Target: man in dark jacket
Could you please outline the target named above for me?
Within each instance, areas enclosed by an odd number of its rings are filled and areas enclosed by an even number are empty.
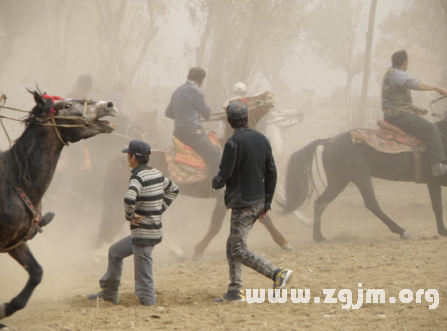
[[[227,243],[227,257],[229,265],[231,282],[228,287],[228,292],[215,302],[232,301],[243,301],[245,297],[242,287],[242,264],[275,281],[273,287],[276,292],[285,286],[287,282],[291,280],[292,270],[279,268],[248,250],[246,240],[249,232],[257,219],[266,217],[270,210],[277,179],[277,172],[269,141],[264,135],[248,127],[248,113],[247,106],[240,102],[234,102],[229,105],[226,110],[228,122],[235,131],[233,135],[226,141],[218,175],[213,178],[213,189],[220,189],[225,186],[225,203],[227,207],[232,209],[230,234]]]

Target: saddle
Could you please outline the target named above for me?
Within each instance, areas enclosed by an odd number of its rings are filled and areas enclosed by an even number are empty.
[[[380,152],[387,153],[393,153],[412,152],[415,148],[420,152],[426,151],[426,146],[422,141],[415,137],[408,134],[396,127],[383,120],[378,120],[377,123],[380,129],[355,129],[350,131],[352,142],[364,144]]]
[[[165,155],[170,176],[170,179],[179,184],[190,184],[199,182],[205,180],[208,176],[206,163],[204,159],[191,148],[183,143],[175,137],[173,137],[173,142],[174,146],[164,153]],[[208,134],[208,139],[216,146],[221,148],[213,131]]]
[[[349,131],[353,143],[359,143],[370,147],[377,151],[384,153],[391,153],[393,154],[407,152],[413,152],[415,163],[415,182],[421,182],[421,153],[426,151],[426,145],[419,139],[406,133],[400,129],[383,120],[378,120],[377,123],[380,129],[354,129]]]

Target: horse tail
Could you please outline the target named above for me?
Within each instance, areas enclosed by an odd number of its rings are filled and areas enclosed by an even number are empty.
[[[298,208],[310,200],[311,195],[316,189],[313,177],[312,167],[317,147],[328,143],[332,138],[322,139],[313,141],[305,147],[293,153],[289,161],[286,174],[285,195],[285,199],[284,203],[279,205],[283,208],[283,213],[289,213]]]

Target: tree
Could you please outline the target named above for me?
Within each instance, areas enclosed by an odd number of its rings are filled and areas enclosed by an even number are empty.
[[[375,16],[377,4],[377,0],[371,0],[371,5],[369,18],[368,31],[366,35],[366,45],[364,65],[363,72],[363,76],[362,87],[359,105],[358,114],[358,119],[356,125],[362,127],[365,118],[366,110],[366,104],[369,86],[370,72],[371,67],[370,66],[371,60],[372,46],[374,32],[374,28]]]
[[[303,21],[306,16],[306,6],[309,0],[189,0],[188,5],[191,21],[199,30],[200,35],[196,51],[196,64],[205,68],[208,73],[205,89],[207,100],[214,109],[219,108],[223,102],[231,93],[234,83],[241,81],[250,86],[253,92],[256,78],[262,77],[272,81],[286,63],[301,34]]]
[[[43,23],[44,12],[42,11],[40,1],[17,0],[15,1],[0,1],[0,75],[9,58],[13,52],[13,48],[16,41],[18,39],[25,36],[33,36],[34,31],[28,28],[31,22],[35,28],[40,27]]]
[[[101,74],[110,80],[114,75],[114,71],[110,69],[115,67],[118,73],[118,77],[115,76],[115,81],[122,81],[129,86],[132,85],[134,79],[146,59],[149,49],[159,31],[161,21],[165,18],[170,9],[175,3],[161,0],[145,0],[131,1],[120,0],[116,1],[102,0],[95,0],[97,11],[99,18],[99,38],[101,43],[107,47],[100,48],[100,56],[103,60]]]
[[[316,3],[310,15],[311,19],[307,28],[309,51],[315,55],[332,69],[342,69],[346,74],[345,92],[347,97],[351,95],[351,87],[353,78],[362,71],[362,64],[363,56],[358,49],[358,43],[363,3],[359,1],[353,0],[325,1],[323,0]]]
[[[446,6],[445,0],[439,1],[422,0],[414,1],[407,2],[401,13],[397,14],[391,12],[379,27],[383,35],[376,46],[374,66],[377,70],[376,72],[377,80],[381,81],[386,68],[390,66],[390,60],[392,53],[398,50],[405,49],[409,54],[409,58],[410,68],[412,75],[426,81],[428,83],[434,79],[433,77],[438,77],[441,72],[446,69],[447,53],[447,16],[443,6]]]

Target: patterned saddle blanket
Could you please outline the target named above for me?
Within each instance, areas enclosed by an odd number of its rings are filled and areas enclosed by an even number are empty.
[[[355,129],[350,131],[351,137],[353,143],[360,143],[368,146],[380,152],[387,153],[392,153],[413,152],[415,147],[421,152],[426,151],[426,147],[423,142],[415,137],[408,134],[396,127],[383,120],[378,120],[377,123],[380,129]]]
[[[202,181],[207,178],[207,168],[204,159],[191,148],[183,143],[175,137],[173,137],[173,141],[174,147],[165,152],[165,155],[170,175],[170,179],[176,183],[185,184],[190,184]],[[209,140],[216,146],[220,148],[220,145],[213,132],[208,133]]]

